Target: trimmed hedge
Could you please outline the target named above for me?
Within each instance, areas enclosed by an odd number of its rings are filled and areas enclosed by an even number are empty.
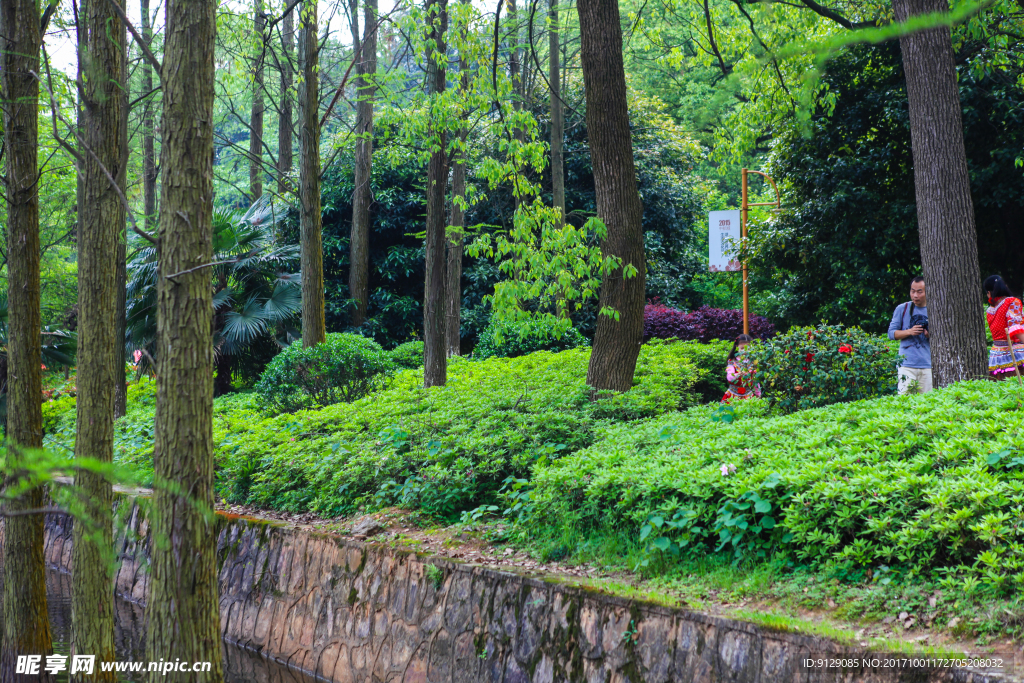
[[[705,343],[714,340],[734,341],[737,336],[743,333],[742,310],[720,309],[703,306],[689,313],[655,303],[649,303],[644,309],[644,340],[656,338],[665,339],[695,340]],[[750,333],[754,338],[767,339],[775,334],[775,326],[764,316],[751,315],[749,322]]]
[[[266,407],[275,412],[294,412],[301,409],[353,401],[385,386],[388,378],[395,369],[395,364],[381,346],[371,339],[354,334],[332,333],[327,335],[325,341],[312,347],[304,347],[301,341],[295,341],[270,362],[255,387],[255,392]]]

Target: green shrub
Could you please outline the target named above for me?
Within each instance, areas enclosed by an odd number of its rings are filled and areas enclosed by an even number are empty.
[[[299,341],[294,342],[271,361],[255,387],[255,391],[265,406],[277,412],[294,412],[301,409],[353,401],[384,387],[395,366],[388,354],[375,342],[368,338],[352,334],[330,333],[322,344],[307,348]]]
[[[1024,587],[1024,529],[1018,524],[1024,505],[1024,461],[1016,387],[1007,383],[967,382],[920,396],[894,396],[770,417],[764,401],[748,400],[729,407],[729,421],[720,406],[703,406],[641,422],[612,426],[595,445],[534,469],[532,500],[535,512],[521,532],[535,538],[629,537],[646,549],[648,558],[670,563],[675,554],[721,552],[743,559],[780,551],[798,565],[869,568],[876,572],[897,568],[908,575],[927,573],[958,591],[968,584],[1002,594]]]
[[[750,346],[746,353],[756,364],[757,370],[754,381],[760,384],[764,395],[774,407],[785,413],[837,403],[877,397],[896,393],[898,353],[887,338],[869,334],[858,328],[822,324],[815,328],[795,327],[787,333]]]
[[[44,433],[49,434],[54,433],[67,414],[74,416],[76,409],[76,400],[75,396],[65,395],[58,398],[43,402],[42,407]]]
[[[402,344],[389,351],[388,354],[397,367],[404,369],[415,369],[423,366],[424,348],[424,341],[411,341]]]
[[[481,333],[473,354],[473,359],[484,359],[492,357],[515,357],[541,350],[558,351],[589,346],[589,342],[577,329],[570,327],[564,331],[557,330],[553,319],[545,317],[527,321],[492,320]]]

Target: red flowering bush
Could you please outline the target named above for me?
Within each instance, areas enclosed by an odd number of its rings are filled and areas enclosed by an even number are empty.
[[[655,301],[646,305],[644,313],[644,341],[654,338],[676,338],[682,340],[695,340],[706,343],[714,339],[719,339],[731,341],[743,332],[742,310],[719,309],[703,306],[689,313],[659,304]],[[766,340],[775,334],[774,325],[764,316],[750,316],[750,332],[753,337]]]
[[[757,372],[754,379],[762,386],[763,395],[784,413],[836,403],[872,398],[897,392],[898,349],[887,338],[869,334],[858,328],[822,324],[815,328],[796,328],[763,343],[750,345],[747,355],[756,362]]]

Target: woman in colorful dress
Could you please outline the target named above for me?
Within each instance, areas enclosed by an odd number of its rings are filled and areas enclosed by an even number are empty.
[[[720,402],[727,403],[733,399],[745,399],[754,396],[761,397],[761,390],[759,385],[754,384],[753,377],[755,370],[740,352],[754,339],[750,336],[742,333],[736,339],[728,357],[726,371],[726,376],[728,384],[728,388]]]
[[[989,306],[986,314],[993,341],[989,358],[989,372],[992,377],[999,380],[1006,379],[1016,375],[1015,366],[1024,372],[1024,311],[1021,300],[1015,297],[1000,276],[992,275],[986,279],[983,286]]]

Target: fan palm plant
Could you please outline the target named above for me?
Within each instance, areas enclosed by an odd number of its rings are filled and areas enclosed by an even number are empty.
[[[230,391],[232,374],[237,372],[248,378],[254,378],[278,350],[300,336],[296,328],[301,307],[300,277],[298,273],[299,249],[296,244],[281,244],[277,228],[286,213],[265,196],[241,216],[236,212],[215,210],[213,224],[213,264],[211,268],[211,285],[214,291],[212,312],[217,375],[215,391],[217,395]],[[150,370],[156,355],[156,249],[147,244],[139,245],[137,241],[129,265],[127,326],[128,349],[140,351],[139,373]]]

